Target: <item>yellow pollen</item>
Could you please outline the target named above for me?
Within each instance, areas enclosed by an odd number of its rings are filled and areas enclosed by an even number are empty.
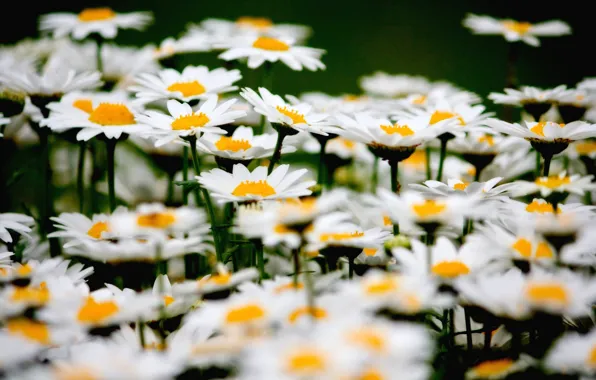
[[[435,111],[431,116],[430,123],[428,124],[433,125],[444,120],[450,119],[454,117],[458,119],[460,125],[465,125],[465,121],[464,120],[459,114],[446,111]]]
[[[456,190],[463,191],[468,187],[469,183],[464,182],[461,182],[457,183],[452,187]]]
[[[32,321],[28,319],[22,318],[10,320],[6,323],[7,331],[12,335],[18,335],[26,338],[33,341],[43,344],[50,344],[50,332],[48,328],[45,324],[37,322]]]
[[[92,370],[85,368],[80,368],[68,366],[60,365],[60,367],[56,368],[55,373],[57,380],[98,380],[99,378],[93,374]]]
[[[109,301],[97,302],[91,297],[87,297],[86,301],[81,307],[77,315],[77,319],[81,322],[86,323],[98,323],[102,322],[118,312],[119,308],[117,304],[113,301]]]
[[[390,135],[394,134],[398,134],[402,136],[407,136],[414,135],[414,131],[411,129],[406,125],[400,125],[396,123],[397,124],[391,125],[381,125],[380,128],[386,133]]]
[[[567,292],[565,288],[560,284],[529,284],[526,290],[526,296],[531,300],[537,303],[548,303],[553,302],[564,305],[568,304],[569,300]]]
[[[16,287],[13,292],[11,296],[11,300],[16,302],[20,302],[39,305],[42,305],[48,302],[50,298],[50,294],[48,290],[45,286],[40,285],[38,288],[34,287]]]
[[[200,95],[206,92],[205,88],[202,84],[195,80],[196,81],[180,82],[176,82],[167,87],[167,90],[171,92],[178,92],[182,93],[183,97],[188,97],[193,96]]]
[[[413,153],[410,157],[402,161],[400,164],[415,168],[421,168],[425,167],[426,163],[426,156],[425,152],[420,150],[417,150],[413,152]]]
[[[233,308],[227,313],[226,318],[226,322],[230,324],[238,324],[254,322],[263,319],[265,316],[265,310],[258,305],[253,304],[245,305]]]
[[[357,95],[352,94],[348,94],[343,97],[343,100],[347,102],[355,102],[361,100],[362,97]]]
[[[339,137],[331,141],[334,141],[341,144],[342,145],[347,149],[349,150],[353,150],[355,148],[356,144],[352,141]]]
[[[374,369],[370,369],[361,374],[357,379],[358,380],[382,380],[386,378],[378,371]]]
[[[546,242],[540,242],[537,247],[536,252],[536,257],[539,258],[553,258],[554,255],[553,252]]]
[[[295,110],[288,110],[286,106],[280,107],[282,106],[276,106],[277,111],[284,115],[288,117],[292,120],[292,124],[305,124],[307,123],[305,118],[304,115]]]
[[[291,312],[288,317],[288,321],[292,324],[296,322],[301,316],[309,315],[315,319],[319,320],[327,318],[328,315],[326,310],[321,308],[315,307],[314,308],[308,307],[300,307]]]
[[[72,106],[89,114],[93,112],[93,108],[92,101],[89,99],[78,99],[73,102]]]
[[[4,276],[8,275],[8,269],[3,267],[0,267],[0,276]]]
[[[88,8],[79,13],[78,19],[83,22],[87,22],[102,21],[111,19],[115,17],[116,13],[111,9],[106,7],[100,8]]]
[[[421,105],[425,104],[427,100],[427,97],[423,95],[419,95],[421,96],[418,96],[412,100],[412,104]]]
[[[18,267],[16,271],[18,276],[27,276],[31,274],[32,272],[32,268],[29,264],[25,264]]]
[[[134,115],[130,111],[124,104],[110,103],[102,103],[90,113],[88,120],[94,123],[104,126],[118,126],[136,124]]]
[[[577,153],[581,155],[588,155],[596,151],[596,141],[586,141],[578,143],[575,146]]]
[[[351,233],[347,232],[343,233],[324,233],[320,235],[320,241],[325,242],[332,240],[332,241],[343,240],[347,240],[364,236],[363,232],[356,231]]]
[[[454,278],[463,275],[468,274],[470,271],[469,267],[465,264],[459,261],[444,261],[433,265],[431,270],[433,274],[443,277],[450,278]]]
[[[169,295],[164,295],[166,296],[163,296],[164,303],[166,307],[168,306],[175,301],[174,297],[173,297]]]
[[[300,290],[304,288],[304,284],[300,282],[299,282],[295,284],[291,281],[290,283],[282,285],[277,286],[274,290],[274,293],[279,294],[287,291],[294,290]]]
[[[544,132],[544,128],[547,124],[546,120],[538,123],[530,129],[530,131],[542,137],[545,137]],[[564,122],[557,125],[559,125],[559,127],[564,128],[565,126]]]
[[[532,26],[532,24],[527,22],[520,22],[509,20],[502,22],[503,27],[509,31],[517,33],[521,35],[527,33],[530,29]]]
[[[443,213],[446,209],[446,204],[439,202],[435,200],[426,200],[422,203],[412,205],[413,210],[419,218],[428,218]]]
[[[547,202],[542,202],[538,201],[540,200],[534,199],[531,203],[527,205],[525,209],[527,212],[534,213],[538,213],[542,214],[547,213],[553,213],[554,209],[552,204]]]
[[[155,213],[140,215],[137,218],[137,225],[141,227],[156,228],[163,229],[171,226],[176,220],[176,215],[172,212],[162,212],[158,213]]]
[[[255,41],[252,46],[259,49],[271,51],[287,51],[291,48],[289,45],[275,38],[261,36]]]
[[[411,293],[409,294],[404,295],[403,300],[404,306],[411,312],[415,312],[420,310],[422,305],[422,304],[419,298],[416,294]]]
[[[237,196],[257,195],[259,196],[266,197],[277,194],[274,188],[268,184],[266,180],[261,180],[259,181],[246,181],[242,182],[233,190],[232,195]]]
[[[524,238],[520,238],[512,245],[512,249],[513,249],[518,252],[521,256],[527,258],[531,257],[532,251],[532,246],[530,241]]]
[[[478,138],[478,140],[479,143],[485,143],[489,146],[491,147],[494,146],[494,137],[491,135],[485,135]]]
[[[241,139],[234,139],[230,137],[222,136],[215,144],[216,148],[221,151],[225,151],[227,150],[235,152],[242,150],[249,150],[252,146],[247,140]]]
[[[282,224],[277,224],[274,228],[274,232],[280,234],[286,234],[293,233],[295,232],[289,229],[289,228]]]
[[[596,345],[594,345],[591,350],[587,360],[589,366],[593,368],[596,367]]]
[[[386,226],[391,226],[393,225],[392,221],[389,216],[385,215],[383,217],[383,225]]]
[[[366,256],[374,256],[376,254],[377,250],[377,248],[364,248],[364,250],[363,251]]]
[[[356,344],[372,351],[379,353],[383,352],[386,348],[386,340],[380,332],[370,328],[365,327],[349,333],[347,338],[350,343]]]
[[[506,358],[505,359],[501,359],[482,362],[482,363],[472,368],[472,370],[477,377],[482,378],[492,378],[505,373],[513,366],[514,362],[513,360]]]
[[[288,357],[287,370],[288,372],[297,374],[301,376],[315,376],[326,369],[326,362],[325,358],[321,353],[308,349],[293,354]]]
[[[258,29],[266,29],[270,28],[273,24],[271,20],[263,17],[258,17],[244,16],[240,17],[236,20],[236,24],[240,26],[245,26],[252,27]]]
[[[212,274],[212,275],[205,279],[204,278],[199,281],[199,283],[204,283],[213,284],[221,286],[228,285],[232,277],[232,274],[223,272],[221,273]]]
[[[564,185],[570,184],[572,180],[568,177],[551,176],[549,177],[540,177],[535,180],[535,185],[546,187],[552,189],[556,189]]]
[[[96,239],[101,239],[101,236],[103,232],[109,232],[110,230],[108,224],[105,222],[98,222],[94,224],[93,224],[91,228],[87,231],[87,235]]]
[[[377,295],[394,292],[398,287],[398,283],[396,279],[388,276],[385,277],[366,284],[365,285],[365,292],[372,295]]]
[[[191,114],[180,116],[173,121],[171,125],[172,130],[188,130],[196,128],[204,127],[210,121],[209,117],[205,114],[201,112],[197,114]]]

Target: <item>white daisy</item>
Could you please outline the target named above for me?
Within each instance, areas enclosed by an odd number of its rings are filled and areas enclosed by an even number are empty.
[[[530,86],[521,86],[520,89],[504,88],[504,94],[500,93],[489,93],[488,98],[497,104],[503,104],[520,106],[524,106],[530,104],[547,104],[546,108],[542,113],[546,112],[552,103],[556,102],[558,95],[566,90],[566,85],[562,85],[555,87],[546,89]]]
[[[264,36],[240,36],[231,38],[221,47],[228,49],[217,57],[229,61],[247,58],[247,64],[249,68],[254,69],[266,62],[275,62],[280,61],[293,70],[300,71],[305,68],[311,71],[322,70],[326,68],[320,59],[326,50],[295,45],[293,40],[286,37],[277,38]]]
[[[136,81],[138,85],[129,87],[130,91],[136,92],[136,96],[141,103],[149,103],[158,100],[176,99],[182,102],[190,102],[197,99],[205,99],[212,95],[217,95],[235,90],[238,88],[232,84],[242,78],[239,70],[227,70],[223,68],[218,68],[210,71],[206,66],[186,66],[181,73],[173,69],[165,69],[156,74],[146,73],[140,74]]]
[[[558,142],[569,143],[575,140],[581,140],[592,137],[596,137],[596,130],[592,124],[580,121],[575,121],[568,124],[561,124],[549,121],[535,122],[524,122],[523,126],[516,123],[510,123],[492,118],[486,121],[486,125],[501,133],[512,136],[523,138],[531,142],[545,143],[548,142]]]
[[[40,30],[44,32],[51,32],[55,38],[59,38],[71,35],[74,39],[79,40],[86,38],[89,34],[96,33],[107,39],[112,39],[116,37],[118,29],[129,29],[144,30],[153,20],[153,15],[149,12],[136,12],[121,14],[117,13],[111,9],[107,8],[89,8],[85,9],[78,14],[68,13],[53,13],[45,15],[40,18]]]
[[[41,74],[31,70],[12,71],[8,70],[0,73],[0,80],[5,88],[14,91],[28,94],[30,96],[38,95],[39,96],[59,98],[62,94],[74,91],[82,91],[95,89],[102,84],[100,73],[92,71],[80,72],[71,69],[65,68],[62,62],[55,65],[46,64]]]
[[[193,28],[192,33],[188,33],[177,39],[170,37],[164,39],[154,51],[154,58],[158,60],[162,60],[181,54],[207,52],[212,50],[213,38],[210,34],[202,30],[194,29]]]
[[[593,176],[582,176],[578,174],[568,176],[565,172],[561,172],[558,176],[538,177],[535,181],[531,182],[522,180],[514,182],[510,185],[510,189],[512,196],[517,197],[540,192],[542,197],[546,197],[554,192],[563,193],[570,193],[582,195],[587,191],[591,191],[596,189],[596,184],[592,183]]]
[[[596,140],[580,140],[574,142],[570,144],[568,149],[565,152],[570,158],[575,159],[582,157],[588,157],[592,159],[596,159]]]
[[[594,376],[596,373],[596,330],[592,329],[588,334],[580,334],[576,332],[568,332],[558,339],[548,352],[544,360],[544,364],[549,372],[556,372],[567,375],[574,374],[582,374],[588,376]]]
[[[264,17],[242,16],[233,21],[212,18],[202,21],[200,25],[207,31],[217,36],[226,37],[249,34],[276,37],[288,37],[298,41],[303,41],[307,39],[312,32],[311,28],[307,26],[295,24],[281,24],[273,23],[271,19]]]
[[[220,134],[225,134],[228,132],[218,127],[232,122],[237,118],[245,115],[245,111],[239,111],[229,110],[236,100],[229,100],[222,104],[218,104],[216,96],[210,96],[199,108],[197,111],[193,111],[190,105],[173,100],[167,101],[168,114],[156,111],[147,111],[138,117],[139,122],[143,123],[153,128],[147,135],[156,137],[156,146],[160,146],[180,138],[184,138],[206,132]]]
[[[375,158],[365,144],[353,141],[340,136],[338,136],[329,140],[326,144],[325,149],[325,154],[336,156],[343,160],[354,160],[366,163],[372,163]],[[320,144],[313,136],[306,136],[307,140],[303,145],[303,149],[308,153],[317,154],[320,152]],[[290,136],[288,140],[293,141]]]
[[[317,181],[307,181],[297,184],[298,179],[308,172],[305,168],[288,173],[290,165],[281,165],[276,168],[268,176],[266,167],[260,166],[256,168],[251,172],[242,164],[234,164],[232,174],[219,169],[214,169],[208,172],[201,173],[196,179],[202,186],[211,192],[213,197],[218,198],[220,203],[233,202],[254,201],[268,199],[283,199],[310,195],[312,191],[308,188],[315,185]]]
[[[183,295],[204,295],[232,289],[240,285],[254,280],[258,278],[259,274],[256,268],[246,268],[233,273],[230,273],[222,263],[216,263],[214,274],[210,274],[196,280],[177,283],[173,285],[172,290],[177,293]]]
[[[532,365],[534,361],[531,357],[522,355],[516,360],[509,358],[505,358],[489,360],[485,360],[471,367],[466,371],[465,378],[466,380],[479,379],[489,379],[494,380],[507,378],[508,376],[518,372],[522,372]]]
[[[512,185],[507,184],[496,186],[503,178],[497,177],[484,182],[473,182],[469,183],[458,179],[448,179],[447,184],[433,180],[424,181],[423,185],[419,184],[410,184],[410,188],[414,189],[425,195],[439,197],[451,194],[464,194],[479,198],[487,198],[502,197],[506,196],[512,186]]]
[[[2,213],[0,216],[0,239],[5,243],[12,243],[13,239],[9,231],[13,231],[19,234],[24,234],[25,236],[29,236],[27,234],[32,231],[31,227],[34,223],[34,219],[30,216],[21,214],[13,213]]]
[[[571,33],[571,28],[565,22],[558,20],[548,21],[534,24],[507,19],[496,19],[492,17],[472,14],[468,14],[463,22],[464,26],[470,29],[476,34],[501,35],[509,42],[522,41],[531,46],[539,46],[541,41],[536,37],[545,37],[566,35]]]
[[[255,111],[260,114],[265,116],[269,122],[283,125],[290,131],[295,130],[286,134],[294,134],[300,131],[305,131],[317,134],[325,135],[329,132],[335,131],[337,128],[328,127],[330,123],[327,121],[328,115],[315,112],[310,104],[303,103],[295,105],[291,105],[286,102],[278,95],[273,94],[265,88],[260,87],[258,95],[254,90],[247,88],[242,89],[240,94],[253,106]]]
[[[431,88],[431,84],[426,78],[419,76],[412,76],[403,74],[397,75],[388,74],[383,72],[378,71],[371,75],[362,77],[359,82],[361,88],[367,93],[373,95],[389,98],[394,98],[407,95],[414,94],[414,96],[419,96],[419,94],[425,94],[429,92]]]

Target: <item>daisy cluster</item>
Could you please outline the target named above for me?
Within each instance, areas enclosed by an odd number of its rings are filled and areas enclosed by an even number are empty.
[[[264,17],[242,17],[234,21],[211,19],[189,26],[181,36],[140,48],[118,46],[112,41],[121,29],[144,30],[152,21],[151,12],[118,13],[109,8],[90,8],[77,14],[55,13],[41,17],[39,27],[44,37],[0,49],[0,144],[10,152],[37,146],[40,183],[33,201],[20,202],[22,209],[0,213],[0,378],[13,379],[84,380],[156,379],[380,380],[409,379],[593,378],[596,374],[596,328],[593,321],[596,298],[596,208],[593,204],[596,148],[596,78],[587,78],[575,86],[505,88],[488,96],[489,102],[522,109],[521,119],[499,118],[487,110],[480,96],[445,81],[379,72],[358,79],[363,94],[331,95],[319,92],[279,96],[269,81],[274,64],[295,70],[324,70],[323,50],[306,46],[311,29],[303,25],[277,24]],[[477,34],[501,34],[511,44],[539,45],[538,37],[569,35],[570,27],[560,20],[536,24],[468,14],[463,24]],[[216,52],[224,67],[180,66],[178,58],[184,54]],[[261,67],[264,83],[256,88],[242,86],[243,72]],[[32,173],[18,171],[11,182]]]

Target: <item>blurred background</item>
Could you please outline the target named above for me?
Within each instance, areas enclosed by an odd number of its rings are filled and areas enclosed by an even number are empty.
[[[586,2],[574,0],[564,2],[471,0],[446,2],[438,0],[414,1],[374,0],[363,1],[283,0],[173,1],[155,0],[117,0],[91,1],[55,0],[49,2],[11,1],[11,12],[4,15],[5,22],[0,23],[1,44],[13,43],[23,38],[37,36],[37,19],[41,14],[63,11],[78,12],[86,7],[107,6],[121,12],[147,10],[154,11],[155,22],[146,32],[120,31],[116,40],[118,44],[139,45],[159,42],[169,36],[177,36],[185,29],[188,23],[199,22],[208,17],[235,19],[240,16],[262,16],[271,18],[274,22],[306,24],[313,28],[314,33],[308,45],[328,50],[322,61],[328,66],[325,72],[293,72],[280,64],[275,67],[275,91],[286,95],[315,90],[336,94],[359,92],[357,80],[360,76],[379,70],[425,76],[432,80],[446,80],[484,96],[490,92],[503,90],[508,44],[499,36],[474,36],[460,24],[467,12],[490,15],[501,18],[509,17],[522,21],[537,22],[552,19],[560,19],[569,23],[573,30],[572,36],[541,38],[542,46],[538,48],[522,45],[519,54],[518,83],[538,86],[573,85],[586,76],[596,75],[595,65],[585,52],[592,48],[595,34],[592,24],[592,13],[587,11]],[[212,53],[185,57],[181,64],[206,64],[211,67],[221,65]],[[245,73],[245,85],[254,86],[259,83],[258,73]]]

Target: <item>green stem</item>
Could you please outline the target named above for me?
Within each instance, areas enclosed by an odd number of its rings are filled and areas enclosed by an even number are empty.
[[[431,170],[431,149],[430,147],[426,147],[425,150],[425,159],[426,179],[429,180],[430,180],[432,175]]]
[[[476,169],[475,171],[474,182],[480,182],[480,177],[482,170],[477,167],[474,169]]]
[[[449,343],[451,347],[455,347],[455,322],[454,309],[452,308],[448,310],[449,324]]]
[[[261,241],[257,239],[256,238],[253,242],[256,254],[257,262],[260,275],[260,282],[265,278],[264,259],[263,245]]]
[[[110,212],[114,211],[116,207],[115,182],[115,150],[118,139],[111,139],[107,138],[106,141],[107,162],[108,182],[109,202]]]
[[[281,127],[280,129],[279,127],[278,133],[277,140],[274,152],[271,158],[268,168],[268,174],[271,174],[276,164],[280,161],[281,157],[281,152],[283,141],[286,136],[286,134],[280,131],[285,127]]]
[[[432,248],[434,241],[434,235],[428,232],[426,234],[426,252],[427,268],[427,272],[430,276],[432,273]]]
[[[273,63],[269,61],[266,61],[263,66],[263,70],[262,87],[266,88],[267,89],[271,92],[273,92],[273,74],[272,76]]]
[[[293,283],[295,288],[297,288],[298,281],[298,277],[300,270],[300,260],[299,249],[297,248],[292,251],[294,266]]]
[[[188,168],[189,150],[186,144],[183,148],[183,157],[182,155],[183,163],[183,181],[188,181]],[[182,192],[183,194],[183,204],[186,205],[188,204],[188,193],[184,188]]]
[[[40,130],[38,134],[42,152],[42,178],[44,186],[44,190],[42,196],[42,200],[40,208],[40,231],[44,239],[50,231],[50,221],[49,219],[52,213],[52,182],[51,184],[52,179],[50,161],[50,157],[49,134],[44,130]]]
[[[349,275],[348,277],[349,279],[353,279],[354,269],[354,257],[349,257],[348,260]]]
[[[104,40],[102,36],[101,35],[97,33],[95,36],[96,46],[96,67],[98,72],[103,76],[103,66],[102,53],[101,55]]]
[[[79,141],[79,152],[77,174],[77,190],[79,202],[79,212],[84,215],[84,194],[85,190],[84,183],[84,171],[86,151],[86,145],[87,145],[85,141]]]
[[[585,192],[584,197],[584,203],[587,205],[592,205],[592,192],[593,191],[589,190]]]
[[[374,158],[372,171],[371,182],[371,190],[370,188],[371,193],[376,194],[376,190],[378,186],[378,168],[379,158],[380,157],[376,156]]]
[[[143,321],[139,319],[137,323],[138,328],[139,340],[142,349],[144,349],[146,345],[146,344],[144,332],[144,325]]]
[[[553,156],[546,154],[548,155],[544,155],[544,162],[543,175],[544,177],[548,177],[549,176],[550,168],[551,161]]]
[[[473,348],[472,332],[471,325],[471,318],[466,308],[464,308],[465,318],[466,331],[466,335],[467,347],[468,351],[471,351]]]
[[[489,324],[485,322],[484,327],[484,350],[486,351],[490,351],[491,345],[492,331]]]
[[[447,146],[448,140],[444,138],[440,138],[440,151],[439,166],[437,175],[436,179],[437,181],[441,181],[442,180],[443,168],[447,150]]]
[[[162,245],[159,241],[156,245],[156,253],[155,255],[156,265],[157,291],[160,296],[165,296],[164,280],[163,276],[165,276],[167,271],[166,268],[166,262],[162,258]],[[164,349],[166,348],[166,335],[163,323],[166,317],[165,304],[163,301],[160,304],[158,330],[161,344]]]
[[[173,205],[174,203],[174,173],[170,174],[168,174],[168,186],[166,200],[166,204],[169,205]]]
[[[318,165],[318,176],[317,181],[319,185],[324,186],[325,182],[325,172],[326,168],[325,161],[326,157],[325,150],[328,140],[328,139],[324,138],[319,140],[320,144],[319,162]]]
[[[391,189],[393,193],[398,194],[399,194],[400,188],[398,174],[399,176],[398,167],[399,162],[395,160],[390,160],[389,162],[391,170]],[[394,222],[393,227],[393,232],[395,236],[399,235],[399,224]]]
[[[537,179],[540,175],[541,169],[541,156],[540,152],[536,150],[535,163],[535,176]]]

